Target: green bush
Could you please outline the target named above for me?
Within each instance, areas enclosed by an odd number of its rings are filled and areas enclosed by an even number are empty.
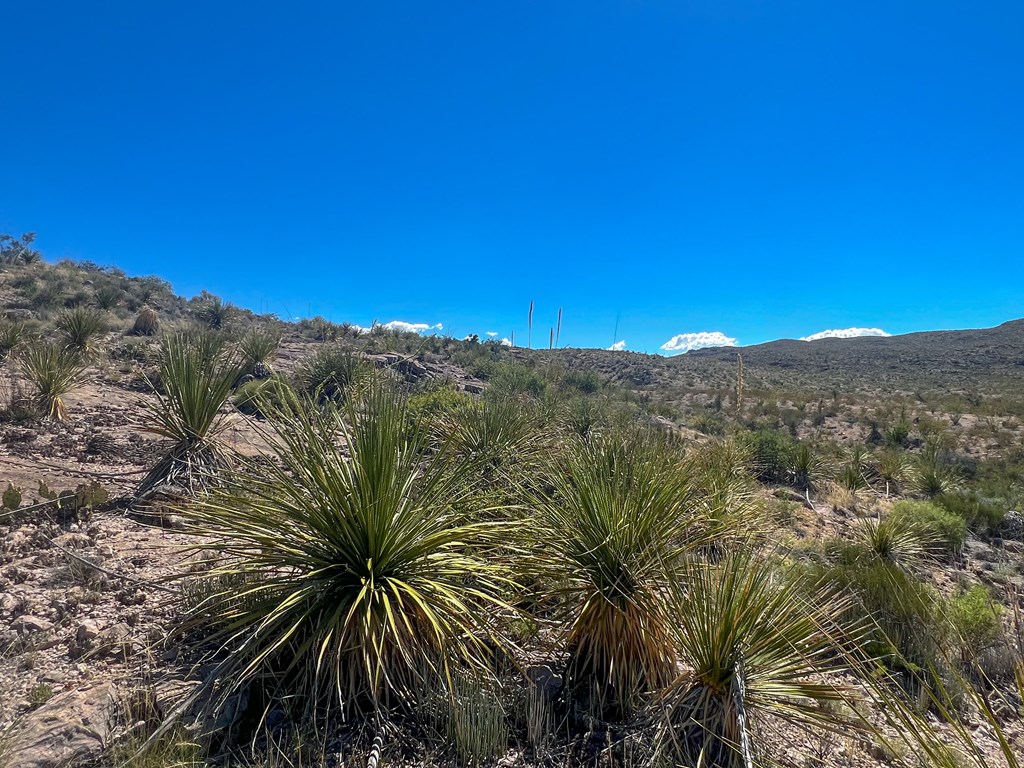
[[[232,402],[238,410],[244,414],[265,417],[278,413],[296,413],[300,407],[298,398],[293,388],[284,379],[277,377],[266,379],[255,379],[242,384],[232,396]]]
[[[940,619],[939,600],[935,590],[905,570],[879,558],[865,557],[863,547],[842,542],[828,547],[834,560],[822,575],[824,580],[858,598],[858,605],[847,619],[854,623],[859,622],[871,628],[862,646],[865,652],[884,661],[893,669],[918,670],[936,666],[943,633]]]
[[[591,394],[596,392],[602,387],[602,382],[600,378],[596,373],[589,371],[568,370],[562,378],[562,386],[566,388],[578,391],[585,394]]]
[[[761,482],[787,484],[792,480],[791,469],[793,462],[794,445],[791,439],[784,435],[765,429],[748,434],[743,441],[750,451],[751,457],[751,467],[754,474]]]
[[[473,403],[473,397],[450,386],[445,386],[428,391],[418,393],[409,397],[407,405],[409,414],[413,421],[430,423],[435,421],[439,418],[453,414]]]
[[[1002,606],[993,601],[987,589],[979,584],[955,596],[949,602],[948,612],[951,626],[960,646],[962,656],[966,660],[970,660],[982,652],[995,646],[999,638],[1001,627],[1000,617]]]
[[[546,382],[540,374],[525,365],[512,363],[501,363],[496,366],[490,380],[490,386],[487,391],[489,397],[506,397],[520,395],[528,395],[534,397],[540,397],[545,391],[547,386]]]
[[[964,519],[969,529],[981,533],[998,529],[1006,512],[1006,506],[990,499],[983,498],[972,492],[958,491],[952,491],[937,496],[933,501],[948,511]]]
[[[892,517],[897,518],[904,517],[918,524],[935,539],[938,553],[947,557],[957,556],[962,551],[967,535],[967,526],[963,517],[931,502],[924,501],[902,500],[893,505]]]

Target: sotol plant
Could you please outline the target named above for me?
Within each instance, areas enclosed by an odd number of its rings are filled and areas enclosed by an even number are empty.
[[[73,351],[64,347],[43,342],[39,342],[30,345],[21,350],[17,361],[19,369],[34,389],[34,396],[36,403],[45,416],[57,421],[62,421],[67,417],[63,397],[80,385],[83,380],[86,367],[80,355]]]
[[[548,582],[560,603],[570,658],[566,677],[570,692],[594,713],[625,715],[636,708],[644,692],[666,684],[674,673],[669,614],[664,601],[665,589],[691,519],[688,509],[692,500],[689,479],[680,469],[679,459],[656,441],[613,436],[579,443],[552,477],[552,492],[535,500],[538,513],[528,527],[536,552],[529,568]]]
[[[342,409],[278,417],[276,435],[272,439],[275,462],[229,474],[229,483],[201,500],[189,514],[206,547],[218,554],[210,582],[233,585],[213,593],[193,611],[190,624],[207,627],[226,651],[214,676],[225,695],[259,679],[282,690],[299,709],[315,719],[329,719],[345,712],[378,712],[393,705],[413,706],[417,689],[445,687],[455,668],[480,672],[494,649],[488,642],[494,616],[507,608],[502,598],[507,583],[497,551],[499,537],[508,535],[509,523],[468,523],[479,515],[465,480],[468,464],[456,461],[444,444],[427,451],[430,440],[424,424],[411,426],[403,399],[376,386]]]
[[[154,309],[148,307],[143,307],[139,312],[130,331],[130,335],[139,336],[155,336],[159,330],[159,317]]]
[[[55,322],[55,327],[59,337],[66,346],[79,353],[88,354],[95,351],[98,338],[107,331],[109,326],[106,313],[100,310],[83,307],[75,307],[63,311],[59,314]]]
[[[144,405],[149,415],[146,431],[172,441],[168,451],[142,481],[136,494],[140,498],[165,480],[178,480],[190,487],[223,464],[223,453],[216,439],[224,424],[224,407],[241,372],[241,366],[236,353],[219,335],[207,332],[194,333],[182,332],[163,338],[161,346],[160,383],[163,391],[155,388],[156,402],[148,402]]]
[[[268,379],[272,373],[270,361],[280,345],[281,341],[281,335],[265,328],[253,327],[239,340],[239,347],[247,373],[258,379]]]
[[[754,733],[767,720],[808,729],[849,729],[854,724],[843,719],[832,705],[849,699],[849,692],[821,679],[820,672],[826,668],[839,673],[850,669],[842,638],[831,617],[844,613],[850,601],[834,592],[822,591],[800,579],[783,576],[768,558],[732,553],[719,562],[693,560],[673,585],[671,640],[681,657],[683,670],[656,700],[655,718],[660,724],[656,745],[659,752],[679,765],[736,768],[758,764],[764,751]]]
[[[23,324],[2,319],[0,319],[0,363],[4,362],[23,342],[27,335]]]
[[[371,375],[371,369],[368,363],[351,351],[338,346],[329,346],[317,350],[299,366],[296,375],[300,392],[321,402],[342,402],[353,386],[366,380]]]

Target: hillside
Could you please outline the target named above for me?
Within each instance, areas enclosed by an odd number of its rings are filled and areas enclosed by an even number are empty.
[[[232,307],[209,293],[186,300],[158,278],[133,278],[92,264],[0,263],[0,508],[0,768],[120,768],[380,765],[632,768],[693,764],[705,744],[723,768],[746,764],[734,734],[744,732],[758,758],[787,767],[1017,766],[1009,756],[1024,753],[1024,568],[1024,405],[1013,375],[1022,357],[1022,320],[991,329],[705,350],[674,358],[595,350],[532,350],[308,320],[293,324]],[[34,360],[70,371],[56,408]]]
[[[625,384],[637,387],[674,389],[690,387],[735,385],[738,356],[742,355],[746,384],[753,388],[829,393],[836,388],[845,393],[913,394],[917,392],[971,396],[1016,393],[1024,366],[1024,320],[1014,320],[993,328],[912,333],[890,337],[832,338],[814,341],[782,340],[747,347],[707,348],[672,357],[600,350],[567,349],[556,352],[568,364],[585,366]]]

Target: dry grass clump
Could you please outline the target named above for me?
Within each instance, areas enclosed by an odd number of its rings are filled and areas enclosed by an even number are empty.
[[[154,336],[158,333],[160,325],[159,317],[156,311],[149,307],[143,307],[138,313],[128,335],[137,336]]]

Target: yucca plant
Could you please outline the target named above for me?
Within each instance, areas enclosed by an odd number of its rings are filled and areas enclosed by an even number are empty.
[[[655,719],[659,724],[656,747],[661,756],[673,760],[676,765],[742,768],[761,763],[765,751],[752,733],[769,720],[805,729],[849,730],[858,724],[842,717],[832,705],[848,701],[851,692],[821,679],[823,670],[843,673],[855,664],[847,651],[855,637],[845,639],[832,618],[845,612],[851,599],[784,574],[766,557],[733,552],[717,563],[694,559],[672,584],[670,643],[679,651],[683,669],[655,701]]]
[[[866,454],[863,448],[856,446],[850,453],[849,459],[841,468],[838,474],[838,483],[848,490],[856,492],[869,490],[870,486],[867,475]]]
[[[643,693],[665,684],[673,676],[675,663],[669,638],[671,618],[664,601],[666,583],[688,541],[686,535],[698,522],[691,514],[692,491],[689,477],[683,472],[681,459],[651,438],[611,436],[578,442],[551,477],[552,493],[536,498],[537,515],[529,522],[529,535],[534,544],[534,556],[525,563],[533,576],[546,580],[558,601],[565,630],[564,644],[570,653],[566,684],[574,699],[592,713],[610,717],[625,717],[640,703]]]
[[[25,341],[27,334],[24,324],[3,319],[0,319],[0,362],[5,361],[10,355],[14,351]]]
[[[27,346],[19,351],[17,362],[18,368],[34,389],[34,400],[44,415],[56,421],[62,421],[67,417],[63,397],[80,385],[83,381],[86,365],[81,356],[71,349],[45,342],[37,342]]]
[[[831,467],[828,461],[813,446],[806,442],[797,442],[792,451],[792,476],[794,486],[805,492],[809,501],[811,492],[820,488],[824,482],[832,476]]]
[[[937,461],[923,458],[914,470],[911,476],[914,490],[928,498],[932,498],[950,492],[956,488],[956,474],[950,469],[943,466]]]
[[[874,468],[877,475],[885,484],[885,490],[887,498],[892,493],[899,493],[903,485],[911,475],[912,466],[905,452],[899,449],[885,449],[878,454],[874,463]]]
[[[761,531],[766,520],[758,515],[758,498],[755,481],[749,470],[751,455],[748,447],[731,440],[717,440],[690,454],[686,460],[686,473],[693,479],[694,493],[694,507],[705,528],[705,535],[712,543],[712,547],[719,549],[740,538],[747,538]]]
[[[949,448],[948,437],[934,436],[927,440],[919,456],[917,466],[912,475],[914,490],[923,495],[930,498],[952,491],[956,487],[957,479],[956,472],[946,461],[945,456]]]
[[[230,396],[235,382],[241,374],[241,365],[235,350],[219,335],[208,332],[179,332],[166,337],[161,341],[160,388],[154,387],[155,402],[149,401],[143,404],[150,418],[144,430],[171,441],[168,450],[140,484],[135,496],[142,497],[164,482],[173,481],[192,488],[217,468],[223,465],[223,452],[216,438],[224,426],[225,411],[223,407]]]
[[[108,330],[109,326],[107,314],[101,310],[80,306],[62,311],[58,316],[55,322],[55,328],[60,339],[69,348],[83,354],[89,354],[95,351],[98,338]]]
[[[373,371],[370,365],[359,355],[340,346],[328,346],[317,350],[300,364],[296,372],[297,388],[300,392],[323,403],[333,402],[340,403],[344,400],[352,387],[367,380]]]
[[[855,541],[861,545],[866,553],[884,562],[908,571],[912,570],[930,557],[938,542],[935,536],[923,525],[908,515],[889,514],[879,518],[863,518],[856,525]]]
[[[236,311],[235,307],[229,302],[224,301],[216,296],[212,296],[199,306],[195,313],[197,320],[214,330],[220,330],[224,328]]]
[[[404,400],[377,385],[339,409],[279,416],[270,440],[275,461],[229,472],[226,481],[189,510],[194,532],[203,536],[200,547],[217,553],[211,583],[249,585],[216,590],[192,612],[188,625],[207,628],[216,646],[225,651],[212,678],[224,696],[258,680],[317,722],[348,713],[379,713],[394,705],[412,709],[417,690],[445,688],[455,669],[482,671],[494,653],[493,620],[508,607],[502,598],[509,583],[496,552],[499,535],[509,536],[510,523],[470,523],[480,513],[464,479],[470,468],[442,444],[427,452],[428,436],[423,424],[411,427]]]
[[[273,372],[270,361],[280,345],[282,338],[280,334],[266,328],[258,327],[252,327],[239,341],[239,348],[248,373],[258,379],[265,379],[270,377]]]
[[[477,398],[442,416],[441,430],[446,432],[458,453],[481,466],[486,476],[491,476],[499,470],[508,469],[511,464],[528,465],[538,457],[543,445],[538,417],[532,404],[515,399],[486,400]]]

